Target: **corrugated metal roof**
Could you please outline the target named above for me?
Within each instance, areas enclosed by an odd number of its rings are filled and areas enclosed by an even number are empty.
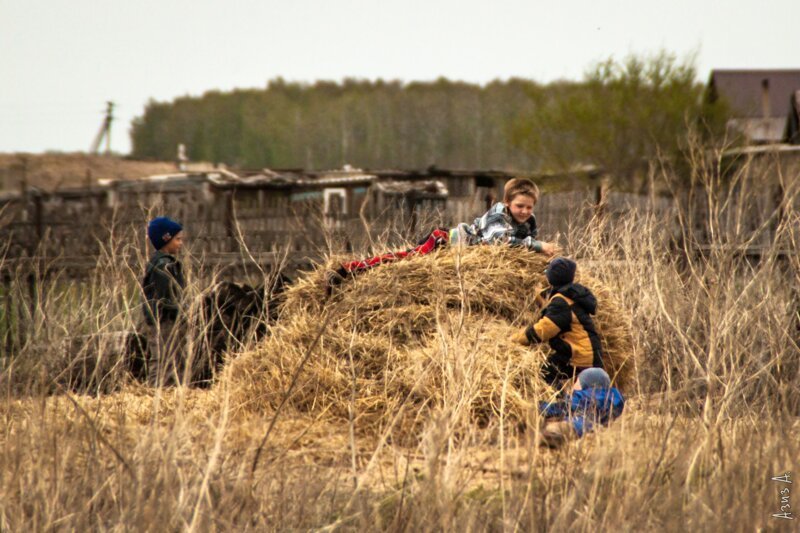
[[[208,181],[215,186],[222,188],[240,187],[241,188],[284,187],[294,184],[297,180],[297,176],[291,173],[280,173],[267,169],[263,169],[256,173],[249,172],[243,175],[241,175],[228,171],[216,174],[208,173]]]
[[[442,181],[436,180],[410,181],[397,181],[393,180],[376,183],[376,187],[384,193],[402,195],[414,191],[420,193],[443,197],[448,195],[448,190]]]
[[[209,180],[216,186],[224,188],[230,187],[259,188],[312,187],[364,183],[369,183],[378,179],[376,175],[364,173],[358,169],[350,170],[317,172],[287,171],[275,171],[268,169],[263,169],[255,173],[248,172],[243,177],[228,171],[224,176],[215,177],[209,176]]]
[[[278,188],[301,187],[319,187],[368,183],[390,179],[415,181],[430,180],[445,177],[469,178],[482,177],[502,178],[507,179],[525,174],[494,170],[459,170],[439,169],[434,167],[424,170],[365,170],[349,167],[343,169],[322,171],[295,169],[245,169],[234,172],[226,169],[217,169],[205,172],[186,172],[155,175],[133,180],[98,180],[98,187],[113,186],[120,189],[137,188],[147,184],[176,185],[206,181],[219,188]]]
[[[374,174],[382,178],[403,179],[426,179],[449,178],[469,178],[484,177],[506,179],[530,175],[530,172],[496,170],[492,169],[480,169],[476,170],[462,169],[445,169],[432,166],[424,170],[406,170],[392,169],[368,170],[369,173]]]
[[[494,170],[451,170],[432,168],[419,171],[383,170],[371,171],[348,167],[340,170],[318,171],[305,171],[297,169],[282,170],[260,169],[235,172],[218,168],[211,171],[182,172],[149,176],[138,179],[99,180],[95,186],[53,192],[54,195],[69,196],[95,195],[114,190],[124,192],[182,191],[192,188],[211,186],[222,189],[238,188],[243,189],[302,189],[311,190],[328,187],[337,187],[380,183],[388,193],[405,190],[434,195],[448,195],[448,190],[444,183],[437,179],[457,177],[466,179],[484,176],[496,178],[509,178],[520,174]],[[18,193],[11,193],[3,200],[19,197]]]
[[[178,173],[163,174],[148,176],[133,180],[98,180],[97,185],[103,187],[110,186],[121,189],[139,188],[143,186],[159,186],[165,184],[173,185],[203,182],[207,180],[213,175],[219,175],[220,171],[212,172]]]
[[[364,183],[370,183],[378,180],[377,176],[369,174],[359,174],[337,175],[328,175],[315,178],[309,178],[301,179],[296,183],[300,186],[319,186],[338,185]]]

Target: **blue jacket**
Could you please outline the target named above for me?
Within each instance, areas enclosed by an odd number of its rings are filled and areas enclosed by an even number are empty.
[[[547,417],[563,418],[570,421],[579,437],[593,430],[597,424],[607,426],[610,421],[620,416],[624,407],[624,397],[618,389],[613,387],[609,389],[596,389],[572,391],[562,399],[552,403],[540,402],[540,412]]]

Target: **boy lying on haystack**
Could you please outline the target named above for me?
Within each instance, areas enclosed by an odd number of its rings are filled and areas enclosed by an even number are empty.
[[[480,244],[506,244],[517,247],[522,247],[532,251],[552,256],[556,250],[556,244],[537,240],[538,230],[533,210],[540,196],[539,189],[532,180],[525,178],[515,178],[507,182],[504,187],[504,201],[496,204],[482,216],[474,220],[472,224],[461,223],[449,232],[449,240],[451,244],[475,245]]]
[[[330,295],[332,287],[340,284],[345,280],[383,264],[418,255],[426,255],[443,245],[456,244],[470,246],[480,244],[494,244],[499,243],[528,249],[532,251],[552,256],[557,248],[555,244],[537,240],[538,230],[533,210],[539,198],[539,191],[534,182],[526,178],[516,178],[508,181],[504,187],[504,201],[496,204],[486,213],[471,224],[462,223],[450,230],[438,228],[433,231],[420,241],[416,247],[409,250],[393,252],[365,259],[344,263],[338,268],[326,273],[327,290]]]

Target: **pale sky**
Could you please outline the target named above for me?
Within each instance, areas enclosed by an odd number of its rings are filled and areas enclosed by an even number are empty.
[[[161,101],[217,89],[265,87],[267,80],[280,76],[289,81],[340,80],[347,77],[430,81],[440,76],[477,83],[518,76],[544,82],[560,78],[579,79],[590,64],[611,56],[621,59],[630,54],[651,54],[663,49],[683,57],[696,51],[699,76],[704,82],[712,68],[800,68],[800,0],[555,0],[414,0],[392,1],[370,0],[0,0],[0,152],[87,151],[100,125],[106,100],[117,102],[117,120],[113,127],[112,149],[124,153],[130,151],[129,126],[150,98]]]

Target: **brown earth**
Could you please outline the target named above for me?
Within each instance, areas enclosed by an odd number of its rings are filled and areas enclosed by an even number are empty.
[[[84,186],[90,180],[94,183],[102,179],[135,179],[151,175],[175,172],[177,167],[174,162],[129,160],[113,156],[104,156],[81,153],[47,154],[32,154],[20,153],[4,154],[0,153],[0,191],[20,191],[24,175],[27,180],[28,187],[33,187],[48,191],[69,187]]]

